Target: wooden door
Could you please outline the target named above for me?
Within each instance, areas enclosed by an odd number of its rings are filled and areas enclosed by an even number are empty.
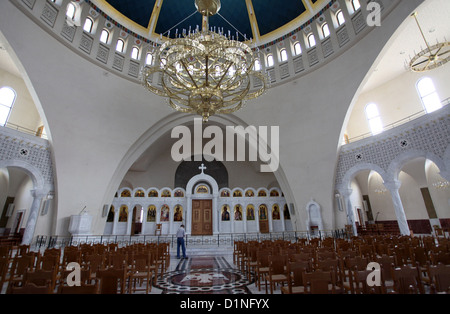
[[[212,224],[212,200],[192,200],[192,235],[213,235]]]
[[[268,214],[268,210],[266,205],[260,205],[259,210],[259,225],[260,233],[269,233],[269,227]]]

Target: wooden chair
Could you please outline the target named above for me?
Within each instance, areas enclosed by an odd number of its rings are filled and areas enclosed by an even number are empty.
[[[136,284],[137,280],[141,285],[145,282],[145,291],[147,295],[151,291],[152,283],[151,284],[153,272],[150,268],[150,262],[145,256],[136,259],[131,269],[128,273],[129,293],[135,292],[138,290]]]
[[[125,293],[127,273],[125,268],[121,269],[115,269],[101,270],[97,272],[97,278],[100,283],[99,294],[118,294],[119,291],[121,295]]]
[[[450,265],[438,264],[440,265],[428,265],[428,273],[430,280],[430,289],[431,293],[445,293],[450,294]]]
[[[270,286],[270,292],[272,295],[274,290],[275,284],[282,283],[280,284],[287,283],[288,279],[286,268],[286,256],[280,255],[271,255],[269,258],[269,270],[266,276],[266,281],[268,281]],[[267,292],[267,284],[266,287],[266,294]]]
[[[35,284],[37,286],[45,286],[49,285],[52,292],[53,291],[54,291],[56,284],[58,269],[50,270],[49,271],[36,269],[37,270],[31,271],[27,271],[24,277],[24,281],[23,281],[25,285],[29,283]]]
[[[394,289],[393,293],[398,294],[424,294],[424,288],[422,283],[421,274],[419,267],[404,266],[399,268],[394,269],[393,273]]]
[[[351,293],[354,294],[385,294],[386,290],[384,284],[384,280],[381,278],[380,286],[376,286],[370,287],[367,283],[367,277],[371,274],[372,270],[358,270],[355,266],[355,269],[350,271]]]
[[[330,294],[330,291],[332,294],[341,293],[342,289],[336,285],[336,280],[334,276],[334,271],[327,271],[317,270],[309,274],[308,272],[303,273],[303,281],[305,288],[305,294]]]
[[[287,270],[288,282],[287,280],[288,285],[281,287],[281,294],[305,294],[305,289],[303,281],[303,272],[311,272],[311,267],[309,261],[296,261],[292,262],[287,262]]]
[[[266,278],[267,273],[268,275],[269,269],[269,257],[271,256],[271,252],[267,250],[259,250],[257,258],[258,264],[256,268],[256,283],[258,287],[258,291],[262,290],[261,289],[261,280]],[[267,282],[265,279],[266,291],[267,289]]]

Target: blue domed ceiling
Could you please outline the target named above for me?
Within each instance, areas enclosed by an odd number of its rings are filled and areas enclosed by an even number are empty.
[[[254,38],[259,38],[279,29],[294,20],[309,13],[320,4],[330,1],[309,0],[222,0],[220,13],[210,18],[210,27],[222,30],[226,34],[230,33],[231,37],[238,34],[239,40]],[[181,34],[183,30],[195,29],[198,25],[201,29],[202,19],[201,14],[197,12],[194,0],[102,0],[127,19],[145,29],[151,34],[158,35],[162,34],[167,37],[175,37],[176,33]],[[101,4],[102,1],[95,1]]]

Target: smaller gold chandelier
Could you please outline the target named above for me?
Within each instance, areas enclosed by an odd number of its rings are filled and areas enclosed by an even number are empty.
[[[423,72],[431,70],[439,67],[445,64],[450,61],[450,55],[446,57],[444,56],[450,53],[450,42],[437,43],[437,44],[431,46],[426,39],[417,18],[418,13],[414,12],[411,16],[415,19],[422,36],[425,42],[427,48],[421,51],[414,56],[409,63],[409,67],[412,71],[417,72]]]
[[[208,18],[220,11],[220,0],[195,0],[197,10],[203,15],[202,30],[186,33],[182,38],[168,39],[157,50],[155,56],[155,66],[145,66],[142,71],[142,82],[146,88],[155,94],[167,98],[171,107],[180,112],[197,114],[202,116],[205,123],[213,114],[225,114],[234,112],[240,109],[246,100],[257,98],[265,92],[267,83],[265,75],[259,72],[254,71],[255,56],[250,46],[242,42],[232,40],[221,34],[209,30]],[[156,73],[160,75],[158,80]],[[260,87],[251,88],[256,85]]]

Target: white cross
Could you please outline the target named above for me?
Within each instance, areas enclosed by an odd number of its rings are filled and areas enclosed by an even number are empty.
[[[208,169],[203,165],[205,164],[202,164],[199,168],[202,172],[203,175],[204,171],[204,170]]]

